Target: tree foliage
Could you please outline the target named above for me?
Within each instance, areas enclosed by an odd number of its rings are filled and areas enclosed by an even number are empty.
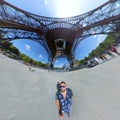
[[[35,66],[40,67],[45,67],[48,65],[46,64],[45,64],[39,61],[34,60],[28,56],[24,54],[20,53],[20,52],[12,43],[8,41],[2,40],[0,44],[0,45],[4,51],[4,52],[8,54],[8,53],[13,55],[14,54],[15,56],[15,60],[16,58],[16,56],[26,63],[28,63]],[[11,57],[14,58],[13,56]]]
[[[88,57],[86,57],[78,62],[80,63],[78,64],[83,64],[84,63],[88,60],[96,56],[98,56],[105,51],[105,50],[110,48],[110,46],[111,46],[115,43],[117,38],[116,34],[109,34],[102,43],[100,43],[98,47],[95,49],[90,52],[92,53],[89,53]]]

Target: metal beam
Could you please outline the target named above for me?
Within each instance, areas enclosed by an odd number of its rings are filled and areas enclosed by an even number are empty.
[[[112,32],[116,32],[120,26],[120,1],[118,0],[110,0],[96,8],[84,14],[72,17],[66,18],[57,18],[45,17],[33,14],[25,11],[12,5],[4,0],[0,0],[0,30],[1,34],[4,34],[4,40],[7,39],[11,40],[14,39],[19,39],[23,38],[28,39],[32,39],[37,41],[40,40],[42,41],[43,45],[49,54],[49,56],[50,60],[52,60],[56,57],[55,53],[56,53],[55,43],[55,39],[66,39],[66,48],[63,54],[70,57],[71,61],[72,61],[74,55],[73,54],[75,49],[79,43],[87,37],[92,35],[99,34],[108,34]],[[49,63],[52,63],[52,61],[49,61]],[[62,53],[63,51],[59,52]]]

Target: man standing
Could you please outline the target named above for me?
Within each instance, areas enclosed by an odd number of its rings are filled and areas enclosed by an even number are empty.
[[[56,98],[56,105],[58,109],[59,117],[61,120],[63,117],[65,112],[68,116],[69,117],[70,116],[70,112],[72,105],[72,98],[73,94],[70,88],[66,88],[66,82],[63,81],[59,83],[59,89],[56,93],[55,100]]]

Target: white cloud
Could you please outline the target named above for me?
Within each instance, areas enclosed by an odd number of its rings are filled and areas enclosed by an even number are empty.
[[[103,39],[99,37],[98,37],[97,41],[97,45],[98,45],[105,40]]]
[[[58,63],[60,61],[56,59],[55,62],[56,63]]]
[[[47,0],[45,0],[43,1],[46,6],[48,4]]]
[[[25,49],[29,51],[30,51],[30,47],[31,49],[30,45],[25,44]]]
[[[80,44],[83,44],[83,41],[81,41]]]
[[[97,45],[98,45],[103,41],[97,41]]]
[[[92,37],[96,38],[99,36],[95,35]]]
[[[62,63],[58,65],[60,66],[58,67],[61,67],[62,69],[63,65]]]
[[[44,57],[40,54],[39,57],[41,59]]]

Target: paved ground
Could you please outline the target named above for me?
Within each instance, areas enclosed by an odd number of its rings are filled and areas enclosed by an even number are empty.
[[[93,68],[88,69],[84,69],[71,72],[51,72],[44,70],[37,69],[34,68],[35,71],[29,71],[28,67],[15,60],[7,58],[7,57],[0,54],[0,120],[58,120],[57,111],[55,104],[55,97],[56,85],[57,81],[62,81],[62,80],[66,81],[68,86],[72,88],[74,94],[73,101],[73,107],[71,113],[71,118],[64,117],[64,120],[70,120],[68,119],[75,120],[120,120],[120,92],[119,94],[120,88],[120,58],[119,56],[109,61],[99,65]]]

